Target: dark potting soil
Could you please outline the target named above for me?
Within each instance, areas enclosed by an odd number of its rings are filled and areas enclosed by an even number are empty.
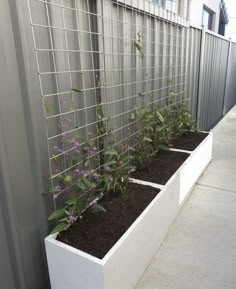
[[[86,213],[81,220],[66,231],[61,232],[56,239],[73,247],[77,248],[98,258],[102,259],[106,254],[126,231],[156,196],[160,190],[150,187],[130,183],[127,188],[127,194],[116,196],[113,195],[107,196],[99,203],[104,207],[107,212],[97,215],[90,213]]]
[[[147,181],[164,185],[171,177],[183,163],[189,156],[189,154],[185,153],[165,150],[160,152],[154,157],[151,159],[149,165],[147,162],[141,169],[137,169],[131,176],[133,178],[145,181]]]
[[[187,134],[183,135],[177,139],[175,141],[173,147],[179,149],[187,150],[189,151],[193,151],[208,135],[208,133],[194,132],[190,132]]]

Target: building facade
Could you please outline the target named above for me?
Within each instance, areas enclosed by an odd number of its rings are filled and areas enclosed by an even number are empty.
[[[190,3],[190,25],[195,26],[201,28],[199,27],[205,26],[206,29],[211,30],[222,35],[226,34],[225,33],[225,27],[228,23],[228,16],[224,0],[191,0]]]
[[[189,19],[190,25],[196,27],[200,28],[203,26],[207,29],[225,36],[225,27],[228,23],[229,20],[226,7],[224,0],[153,0],[150,2],[153,2],[159,6],[178,15]]]

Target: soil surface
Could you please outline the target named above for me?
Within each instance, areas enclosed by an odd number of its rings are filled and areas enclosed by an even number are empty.
[[[156,196],[160,190],[153,188],[130,183],[128,186],[126,194],[117,196],[111,195],[104,198],[100,203],[107,211],[98,215],[90,213],[86,213],[81,220],[66,231],[61,232],[58,237],[57,240],[79,249],[96,257],[102,259],[106,254],[127,230],[138,217]]]
[[[150,160],[150,164],[146,163],[143,167],[142,169],[138,169],[133,173],[131,175],[132,178],[143,180],[164,185],[177,170],[189,156],[189,154],[180,152],[171,151],[165,150],[167,151],[162,151],[160,152],[154,157]]]
[[[208,136],[208,133],[193,132],[189,132],[189,133],[178,138],[174,143],[173,148],[181,149],[185,150],[192,151]]]

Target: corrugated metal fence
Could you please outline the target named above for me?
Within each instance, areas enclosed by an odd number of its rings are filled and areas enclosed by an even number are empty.
[[[112,126],[117,133],[117,137],[124,139],[128,138],[134,127],[128,129],[130,112],[143,101],[164,105],[170,101],[176,102],[184,96],[189,99],[193,117],[202,129],[207,130],[214,126],[236,102],[236,44],[211,32],[188,26],[184,18],[178,17],[163,9],[153,10],[153,3],[142,8],[138,7],[142,1],[133,1],[137,7],[130,7],[132,0],[118,1],[99,0],[67,1],[21,0],[11,1],[3,0],[1,4],[0,17],[0,65],[1,69],[0,74],[1,99],[0,112],[0,237],[0,287],[4,289],[47,289],[49,285],[44,252],[43,239],[48,233],[47,215],[51,212],[50,204],[44,194],[46,190],[44,181],[48,175],[48,141],[61,133],[57,126],[57,118],[70,113],[74,121],[79,124],[84,134],[88,133],[88,123],[93,128],[96,117],[96,104],[106,103],[105,109],[112,119]],[[137,39],[141,34],[144,57],[144,62],[133,44]],[[80,99],[71,90],[72,86],[82,88],[82,93]],[[29,16],[28,4],[30,5],[31,20]],[[33,39],[31,27],[35,30]],[[67,8],[61,6],[66,2]],[[35,51],[38,57],[35,61]],[[45,128],[45,120],[47,125],[47,132]],[[55,144],[53,140],[50,146]]]
[[[225,38],[212,32],[191,27],[190,26],[189,33],[188,79],[186,91],[189,98],[191,98],[191,106],[193,118],[197,121],[199,128],[203,130],[210,130],[223,116],[236,102],[235,89],[235,63],[236,59],[235,50],[236,44]]]

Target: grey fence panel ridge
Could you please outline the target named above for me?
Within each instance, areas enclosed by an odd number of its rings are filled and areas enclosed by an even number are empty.
[[[225,93],[224,112],[224,114],[228,112],[235,104],[236,100],[235,102],[236,94],[235,95],[236,87],[236,80],[235,82],[236,76],[236,45],[235,43],[231,43],[231,48],[229,52],[228,68],[228,72],[226,82],[227,88],[226,86]]]
[[[199,86],[199,74],[200,64],[201,42],[201,30],[196,28],[190,28],[189,31],[188,45],[189,53],[187,65],[187,69],[188,73],[187,74],[186,97],[191,99],[191,109],[193,120],[196,121],[197,119],[198,94]]]

